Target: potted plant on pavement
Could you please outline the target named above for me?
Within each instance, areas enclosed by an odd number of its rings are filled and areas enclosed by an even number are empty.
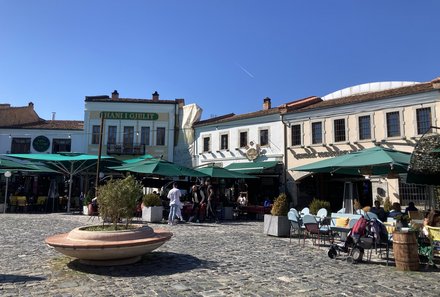
[[[165,230],[155,230],[145,225],[131,223],[137,200],[142,196],[142,189],[140,184],[131,176],[127,176],[125,179],[108,181],[107,184],[98,188],[97,197],[100,215],[103,219],[103,223],[99,225],[87,226],[76,228],[68,233],[59,234],[46,238],[46,243],[62,253],[69,256],[79,258],[82,263],[96,265],[121,265],[130,264],[139,261],[142,255],[155,249],[171,238],[172,233]]]
[[[157,194],[153,193],[148,194],[144,195],[142,202],[142,220],[148,222],[161,222],[163,217],[163,208],[162,203],[160,198]]]
[[[275,236],[289,236],[290,227],[289,222],[287,217],[288,209],[288,203],[286,194],[282,193],[275,199],[271,210],[271,214],[264,214],[264,234]]]

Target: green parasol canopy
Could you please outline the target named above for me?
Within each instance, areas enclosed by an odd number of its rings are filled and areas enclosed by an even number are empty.
[[[222,178],[230,178],[237,179],[244,178],[242,179],[259,178],[257,177],[233,171],[227,169],[222,167],[218,167],[213,165],[211,165],[204,167],[196,168],[196,170],[207,175],[211,177]]]
[[[128,164],[136,163],[142,161],[150,159],[153,159],[153,156],[149,154],[148,154],[138,157],[130,159],[124,160],[123,163]]]
[[[314,172],[317,173],[335,173],[357,175],[386,175],[392,173],[406,173],[407,171],[410,159],[410,153],[403,152],[381,147],[375,147],[331,158],[298,167],[290,168],[289,170]]]
[[[172,177],[177,176],[200,177],[205,177],[206,174],[197,171],[165,160],[157,159],[146,159],[146,160],[120,165],[122,166],[109,167],[109,169],[120,171],[126,171],[146,174],[151,175]]]
[[[72,185],[72,180],[73,176],[78,174],[96,165],[98,159],[98,155],[92,155],[80,153],[73,153],[67,152],[69,153],[45,154],[8,154],[9,157],[31,160],[41,162],[45,165],[56,172],[69,176],[69,192],[68,197],[67,212],[70,212],[70,205]],[[116,159],[106,156],[101,156],[101,159],[106,160],[109,162],[120,163]]]

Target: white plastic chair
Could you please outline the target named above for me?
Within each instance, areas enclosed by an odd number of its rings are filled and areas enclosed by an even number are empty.
[[[304,207],[301,211],[300,213],[301,215],[302,216],[310,214],[310,211],[308,207]]]
[[[327,213],[327,209],[323,208],[322,208],[320,209],[319,209],[317,213],[317,218],[318,216],[321,220],[322,219],[326,217],[327,217],[328,211]]]

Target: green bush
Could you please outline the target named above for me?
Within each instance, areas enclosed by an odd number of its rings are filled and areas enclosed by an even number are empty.
[[[281,193],[275,200],[274,202],[271,210],[271,214],[274,216],[287,216],[288,210],[288,206],[287,197],[285,193]]]
[[[144,195],[143,199],[143,203],[145,207],[160,206],[162,206],[162,203],[160,198],[157,194],[152,193]]]
[[[328,213],[331,213],[331,206],[329,201],[322,200],[316,199],[318,198],[313,198],[313,199],[309,206],[310,213],[316,215],[319,209],[324,208],[326,209]]]
[[[98,187],[98,203],[100,216],[101,216],[106,220],[110,220],[117,230],[117,225],[121,218],[126,218],[126,227],[127,229],[129,220],[133,217],[133,213],[136,207],[137,200],[142,197],[142,188],[139,182],[138,183],[133,176],[129,175],[125,179],[110,180],[105,185]]]

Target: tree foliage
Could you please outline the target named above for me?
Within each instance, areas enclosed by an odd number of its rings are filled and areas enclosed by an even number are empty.
[[[110,180],[104,185],[99,187],[98,192],[98,202],[100,215],[105,219],[110,220],[117,230],[117,225],[120,219],[126,218],[126,227],[128,227],[128,222],[133,216],[137,200],[142,197],[142,188],[139,182],[138,183],[133,176],[129,175],[123,179]]]

